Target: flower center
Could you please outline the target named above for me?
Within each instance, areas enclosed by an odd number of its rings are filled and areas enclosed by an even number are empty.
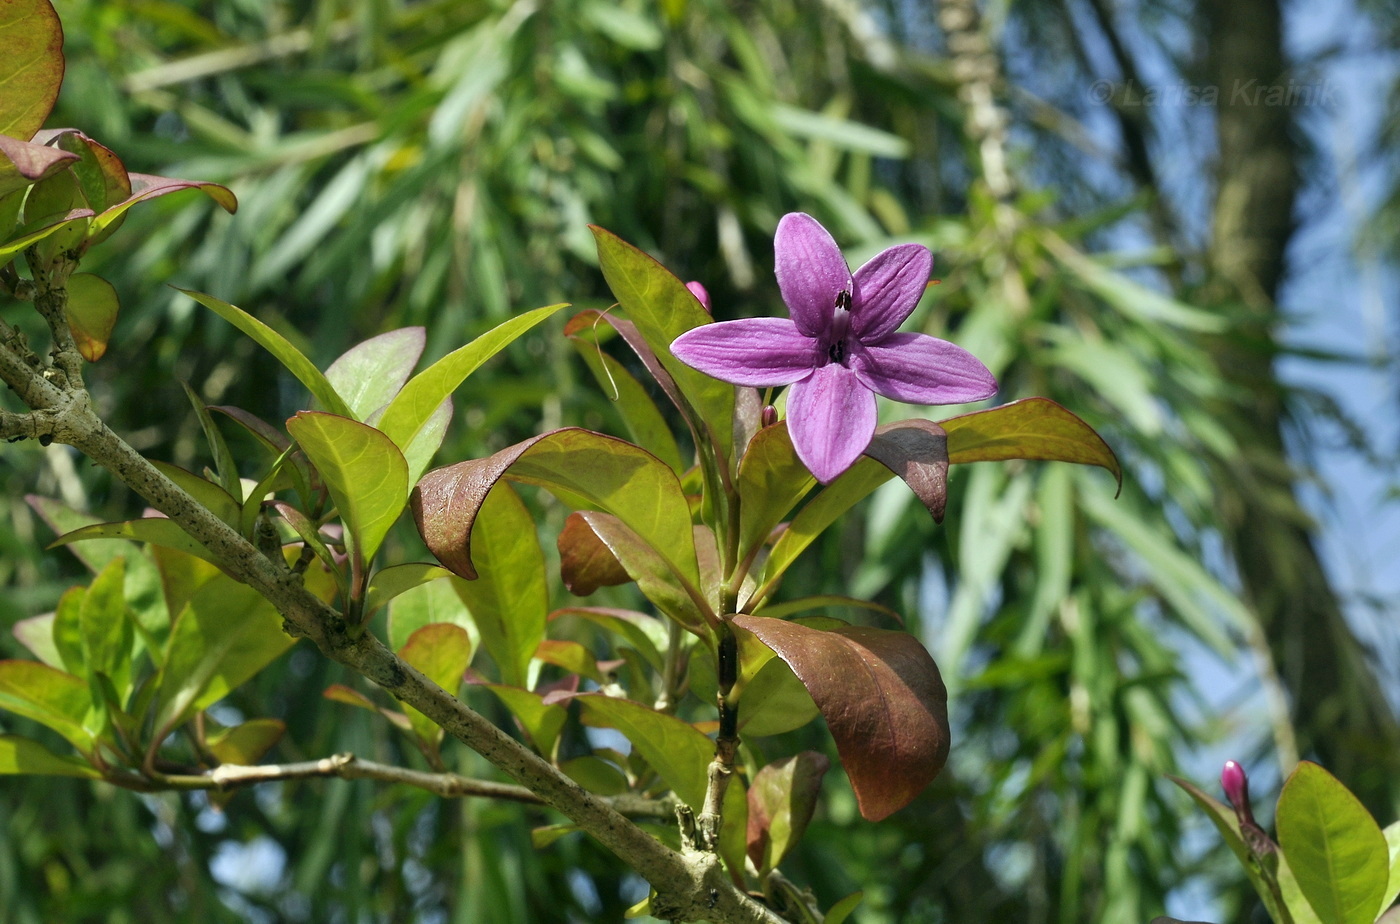
[[[852,304],[852,300],[850,292],[843,290],[837,293],[835,297],[831,330],[831,339],[827,348],[827,355],[830,362],[843,363],[846,353],[846,335],[849,328],[849,315]]]

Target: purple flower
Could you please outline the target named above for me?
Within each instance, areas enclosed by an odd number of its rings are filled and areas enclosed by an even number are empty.
[[[828,483],[847,469],[871,443],[877,421],[874,394],[916,404],[957,404],[989,398],[998,389],[994,377],[980,361],[957,345],[927,335],[895,332],[916,306],[928,282],[933,255],[917,243],[900,245],[884,250],[852,274],[832,236],[813,218],[803,213],[789,213],[780,221],[775,238],[776,277],[792,318],[755,318],[702,325],[676,338],[671,351],[682,362],[726,382],[753,387],[791,386],[787,408],[790,434],[798,456],[820,482]]]

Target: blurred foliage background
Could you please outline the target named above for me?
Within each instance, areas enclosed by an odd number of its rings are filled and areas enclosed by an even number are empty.
[[[1103,472],[1040,464],[956,468],[946,523],[938,528],[896,481],[798,566],[786,589],[872,596],[904,613],[935,654],[954,697],[955,744],[948,772],[913,806],[878,826],[861,822],[839,773],[789,875],[830,902],[864,888],[860,921],[1144,922],[1165,909],[1213,909],[1219,920],[1249,921],[1254,902],[1166,773],[1215,773],[1221,742],[1256,769],[1257,798],[1299,756],[1322,760],[1386,823],[1400,814],[1400,742],[1394,669],[1362,644],[1318,552],[1318,523],[1298,502],[1316,429],[1343,430],[1381,484],[1396,447],[1379,445],[1328,396],[1284,383],[1281,362],[1352,363],[1355,359],[1293,348],[1279,292],[1300,258],[1293,242],[1339,183],[1318,112],[1235,99],[1232,86],[1314,80],[1341,47],[1301,57],[1286,39],[1311,12],[1269,0],[1158,3],[844,0],[63,0],[68,75],[53,124],[76,125],[120,153],[131,169],[226,182],[242,202],[232,220],[203,202],[160,200],[141,209],[85,265],[117,285],[124,307],[112,349],[88,378],[111,424],[148,455],[196,468],[206,462],[198,424],[175,380],[189,381],[209,404],[237,404],[276,421],[301,407],[305,396],[249,341],[165,284],[201,289],[245,308],[290,336],[323,366],[354,342],[392,327],[426,324],[433,359],[511,313],[558,301],[608,306],[586,224],[602,224],[711,290],[717,317],[778,313],[770,235],[783,212],[810,211],[859,259],[899,240],[927,243],[941,279],[910,323],[972,349],[999,375],[1005,401],[1040,393],[1073,408],[1106,436],[1130,473],[1118,500]],[[201,797],[134,796],[67,780],[9,777],[0,789],[0,903],[13,921],[615,921],[644,889],[591,843],[574,837],[534,851],[527,831],[542,813],[340,781],[259,788],[214,811]],[[560,335],[562,317],[469,380],[441,461],[477,456],[561,423],[617,430],[611,410]],[[15,446],[4,454],[4,622],[46,611],[79,571],[21,499],[35,491],[117,519],[136,501],[60,447]],[[277,754],[292,760],[344,751],[409,763],[381,722],[320,699],[339,671],[298,648],[225,707],[284,718],[292,728]],[[1398,38],[1385,1],[1356,8],[1345,40],[1394,56]],[[1394,196],[1347,228],[1374,259],[1394,267]],[[1142,103],[1148,87],[1220,87],[1207,104]],[[776,753],[831,744],[811,727],[761,746]],[[1379,602],[1390,626],[1372,645],[1396,644],[1395,600]],[[457,753],[458,770],[482,772],[473,754]],[[401,554],[423,555],[404,529]],[[545,534],[563,520],[545,507]]]

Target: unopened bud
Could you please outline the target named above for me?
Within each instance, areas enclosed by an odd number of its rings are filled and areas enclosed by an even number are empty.
[[[1221,784],[1228,799],[1242,823],[1248,822],[1252,824],[1254,821],[1249,801],[1248,780],[1244,770],[1236,761],[1227,760],[1221,774]]]
[[[709,295],[705,287],[699,281],[691,281],[686,283],[686,287],[697,299],[707,313],[711,313],[711,303]]]
[[[762,409],[760,418],[761,426],[766,428],[775,424],[778,419],[776,408],[772,405],[765,405]]]

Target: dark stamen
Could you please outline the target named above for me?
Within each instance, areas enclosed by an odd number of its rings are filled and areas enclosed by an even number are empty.
[[[851,294],[844,290],[837,292],[835,299],[835,308],[838,310],[850,311],[852,304]]]
[[[845,353],[845,340],[843,339],[829,345],[827,353],[830,361],[839,363],[843,361]]]

